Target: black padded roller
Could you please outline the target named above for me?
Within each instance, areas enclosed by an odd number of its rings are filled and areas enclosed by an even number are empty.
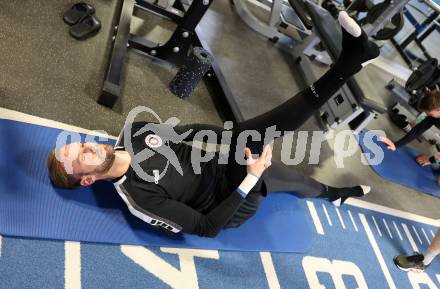
[[[180,68],[178,72],[171,82],[169,86],[172,93],[181,98],[186,98],[190,96],[199,82],[200,82],[206,73],[211,67],[213,61],[213,57],[205,50],[201,47],[194,47],[191,53],[188,57],[184,65]]]

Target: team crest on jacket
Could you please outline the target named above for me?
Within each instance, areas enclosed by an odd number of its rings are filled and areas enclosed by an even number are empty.
[[[163,142],[160,136],[154,134],[150,134],[146,136],[145,141],[146,145],[152,148],[157,148],[161,146],[162,146]]]

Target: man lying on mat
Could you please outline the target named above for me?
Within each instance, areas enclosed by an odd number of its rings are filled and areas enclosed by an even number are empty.
[[[152,225],[159,226],[173,232],[184,232],[201,236],[214,237],[224,228],[239,226],[254,215],[260,203],[269,192],[291,192],[300,197],[315,197],[326,198],[338,205],[342,204],[349,197],[360,197],[369,192],[370,188],[366,186],[360,186],[349,188],[336,188],[322,184],[279,163],[272,163],[272,149],[269,144],[274,140],[254,141],[247,141],[240,147],[242,133],[252,131],[264,136],[268,127],[275,127],[282,134],[296,130],[344,84],[347,79],[362,69],[362,66],[379,55],[379,49],[344,11],[339,14],[339,22],[342,28],[342,51],[337,61],[330,70],[309,87],[279,106],[268,112],[249,120],[236,124],[232,131],[229,157],[223,157],[219,154],[200,166],[198,174],[191,165],[191,153],[195,148],[183,143],[167,143],[166,138],[148,129],[152,125],[147,123],[134,123],[128,135],[132,152],[128,154],[126,145],[128,140],[119,140],[114,149],[108,145],[100,145],[73,143],[52,151],[48,158],[49,171],[53,183],[58,186],[68,188],[91,185],[97,180],[112,180],[118,192],[133,214]],[[199,130],[211,130],[219,137],[223,129],[201,124],[186,126],[177,126],[173,128],[177,133],[192,129],[192,133],[183,140],[190,141]],[[169,165],[170,161],[163,152],[171,150],[180,165]],[[66,162],[72,151],[76,151],[74,159],[66,169]],[[86,164],[86,158],[98,159],[99,165]],[[145,176],[154,176],[150,181],[145,181]],[[151,156],[151,151],[145,149],[151,149],[157,152]]]
[[[419,100],[418,106],[418,110],[425,113],[423,118],[417,120],[417,124],[402,138],[398,141],[394,143],[393,141],[385,137],[381,137],[381,141],[385,143],[389,149],[393,151],[400,147],[404,146],[420,136],[434,125],[440,128],[440,90],[434,90],[426,93],[424,97]],[[436,153],[436,154],[430,157],[430,156],[423,154],[416,157],[416,160],[419,165],[424,166],[434,164],[440,164],[440,153]],[[438,177],[437,182],[440,186],[440,177]]]

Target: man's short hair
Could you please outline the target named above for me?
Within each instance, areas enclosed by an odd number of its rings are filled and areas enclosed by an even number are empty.
[[[418,104],[418,108],[420,111],[427,112],[431,111],[435,109],[439,109],[440,107],[440,90],[434,90],[432,91],[428,91],[423,98],[421,98]]]
[[[68,189],[72,189],[76,188],[80,186],[80,179],[71,174],[68,174],[65,169],[64,164],[57,159],[56,155],[57,151],[54,150],[49,153],[47,161],[49,176],[52,182],[55,186]]]

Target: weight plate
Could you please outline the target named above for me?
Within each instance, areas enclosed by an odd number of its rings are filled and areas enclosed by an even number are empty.
[[[437,59],[431,58],[433,59],[429,59],[423,63],[411,74],[406,83],[405,88],[410,92],[420,89],[427,85],[427,81],[428,83],[432,78],[437,69],[438,63]]]
[[[397,35],[402,28],[403,28],[404,22],[404,16],[403,11],[400,11],[400,12],[393,16],[391,22],[386,25],[383,29],[379,30],[375,36],[373,37],[377,40],[387,40],[392,38]]]
[[[385,40],[390,39],[396,35],[402,28],[404,24],[404,19],[403,10],[401,10],[391,18],[391,21],[384,26],[384,28],[377,32],[377,34],[373,37],[377,40]],[[375,5],[369,9],[367,15],[362,23],[370,23],[370,24],[374,23],[383,12],[391,4],[387,1],[380,3]]]

